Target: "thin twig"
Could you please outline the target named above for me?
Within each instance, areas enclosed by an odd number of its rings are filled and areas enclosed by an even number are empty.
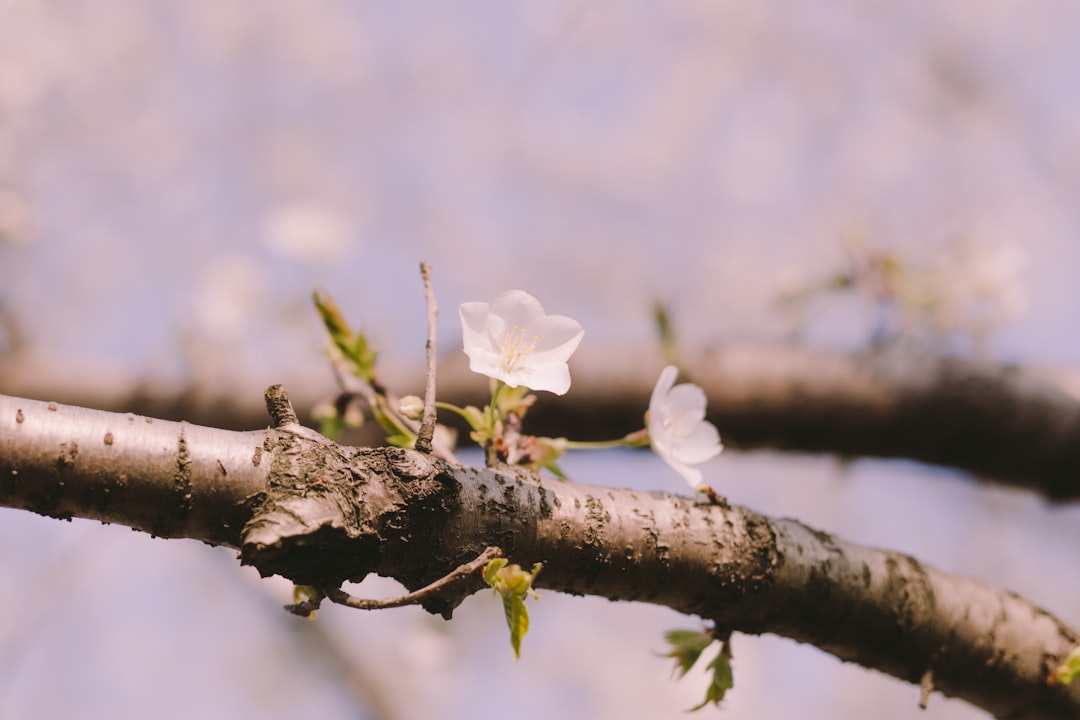
[[[384,609],[414,604],[418,604],[426,598],[436,595],[448,585],[463,579],[476,572],[490,561],[502,555],[499,547],[489,546],[475,559],[458,567],[447,575],[420,589],[400,597],[380,600],[357,598],[338,588],[324,591],[325,597],[335,603],[358,609]]]
[[[934,689],[932,668],[927,668],[921,678],[920,685],[920,698],[919,707],[923,710],[927,709],[930,694]]]
[[[430,266],[427,261],[422,261],[420,266],[424,287],[427,309],[427,316],[428,334],[426,347],[427,353],[427,369],[425,385],[424,407],[421,423],[415,443],[415,449],[420,452],[431,453],[436,420],[435,395],[436,335],[437,307],[432,286]]]

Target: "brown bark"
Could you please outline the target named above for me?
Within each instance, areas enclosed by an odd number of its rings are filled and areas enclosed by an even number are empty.
[[[544,479],[508,468],[498,471],[443,463],[409,450],[344,448],[298,426],[279,401],[274,405],[278,428],[256,433],[237,433],[0,397],[0,504],[56,516],[78,515],[127,524],[159,535],[192,537],[241,548],[242,561],[301,583],[329,588],[372,572],[393,577],[412,590],[427,584],[494,544],[518,564],[546,563],[538,585],[565,592],[655,603],[714,620],[722,629],[776,633],[815,645],[839,657],[917,683],[930,669],[936,688],[1006,718],[1073,718],[1080,715],[1080,687],[1048,687],[1044,677],[1080,640],[1080,634],[1026,599],[929,568],[909,556],[853,545],[791,520],[771,518],[727,503],[702,505],[680,496],[612,489]],[[425,600],[426,609],[447,615],[482,584],[478,577]]]

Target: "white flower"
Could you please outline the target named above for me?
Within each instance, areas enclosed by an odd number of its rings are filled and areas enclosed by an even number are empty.
[[[678,372],[676,366],[667,366],[662,371],[651,396],[647,420],[650,442],[654,451],[677,471],[694,489],[702,484],[702,472],[688,465],[702,463],[718,455],[722,449],[718,431],[714,425],[705,420],[706,396],[699,386],[689,383],[673,386]]]
[[[525,291],[513,290],[502,294],[491,303],[467,302],[460,306],[459,313],[463,328],[464,351],[470,359],[470,370],[500,380],[510,387],[524,386],[533,390],[543,390],[562,395],[570,388],[570,376],[567,361],[580,342],[583,335],[581,325],[569,317],[545,314],[539,302]]]

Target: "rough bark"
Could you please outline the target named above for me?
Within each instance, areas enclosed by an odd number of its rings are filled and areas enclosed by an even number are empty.
[[[1080,379],[1073,373],[924,355],[897,350],[867,354],[835,353],[791,345],[727,343],[689,359],[683,366],[689,377],[704,387],[709,398],[710,419],[717,424],[727,445],[733,448],[771,448],[803,452],[826,452],[849,456],[904,457],[965,470],[996,481],[1029,488],[1058,501],[1080,498]],[[659,366],[643,368],[650,363],[627,363],[622,353],[619,360],[575,366],[575,385],[564,398],[543,398],[528,415],[528,431],[543,435],[558,434],[585,440],[613,438],[638,428]],[[7,392],[232,428],[257,427],[263,420],[261,404],[210,390],[173,392],[148,387],[113,389],[104,395],[77,388],[41,384],[37,366],[8,358],[0,368],[0,392]],[[486,384],[464,370],[463,363],[449,363],[440,376],[440,399],[459,404],[483,405]],[[295,384],[302,406],[311,406],[321,393],[331,393],[329,381],[317,388],[308,380]],[[424,376],[418,365],[414,381],[401,389],[419,391]],[[375,435],[355,438],[358,443],[377,443]]]
[[[499,471],[448,464],[409,450],[341,447],[301,427],[282,402],[270,403],[277,427],[260,432],[236,433],[0,396],[0,504],[56,517],[82,516],[126,524],[165,537],[187,537],[240,548],[242,561],[301,583],[328,588],[375,573],[395,578],[411,590],[426,585],[493,544],[520,564],[546,563],[538,585],[558,591],[659,604],[716,621],[719,627],[750,633],[775,633],[810,643],[841,658],[917,683],[929,669],[937,690],[966,700],[1002,718],[1074,718],[1080,715],[1080,688],[1047,687],[1044,677],[1080,640],[1079,633],[1023,598],[929,568],[908,556],[850,544],[793,520],[769,518],[746,508],[724,504],[702,505],[683,497],[612,489],[544,479],[506,467]],[[425,608],[448,617],[463,598],[480,588],[478,577],[427,599]]]

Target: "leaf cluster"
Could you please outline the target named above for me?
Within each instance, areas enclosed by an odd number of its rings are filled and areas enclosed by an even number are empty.
[[[675,671],[681,679],[693,667],[706,649],[715,642],[720,642],[720,650],[714,659],[706,666],[706,670],[712,671],[704,700],[689,711],[696,711],[711,703],[718,706],[723,699],[727,690],[732,689],[734,685],[731,663],[732,655],[731,650],[730,633],[719,639],[713,630],[673,630],[665,633],[665,640],[671,645],[671,650],[663,656],[672,658],[676,661]]]

